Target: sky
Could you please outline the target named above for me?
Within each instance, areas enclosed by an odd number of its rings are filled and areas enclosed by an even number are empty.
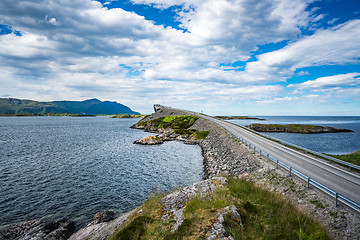
[[[360,116],[360,0],[354,0],[121,0],[0,0],[0,97],[9,97],[42,101],[98,99],[122,103],[141,113],[151,113],[153,103],[201,112],[211,115],[251,115],[258,116],[275,115]]]

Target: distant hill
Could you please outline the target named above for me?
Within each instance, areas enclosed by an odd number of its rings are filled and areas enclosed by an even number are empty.
[[[0,98],[0,114],[33,114],[56,113],[85,114],[87,115],[108,114],[141,114],[133,111],[130,108],[122,104],[115,102],[105,101],[103,102],[97,99],[91,99],[83,101],[63,101],[43,102],[39,102],[31,100],[24,100],[12,98]]]

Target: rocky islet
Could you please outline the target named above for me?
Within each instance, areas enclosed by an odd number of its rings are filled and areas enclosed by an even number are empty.
[[[245,126],[255,131],[260,132],[280,132],[293,133],[308,134],[329,133],[351,132],[353,132],[352,130],[325,126],[306,125],[304,124],[289,124],[285,125],[277,124],[252,124],[247,126]]]

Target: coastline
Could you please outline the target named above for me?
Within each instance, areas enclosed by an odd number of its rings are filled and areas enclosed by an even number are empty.
[[[322,222],[334,239],[352,239],[360,233],[355,224],[359,220],[359,216],[355,215],[350,212],[342,213],[348,211],[342,207],[334,208],[326,197],[319,195],[316,190],[310,189],[305,193],[309,196],[304,197],[304,184],[296,179],[289,180],[284,172],[276,169],[258,154],[239,142],[227,132],[219,126],[204,119],[199,118],[191,128],[201,131],[209,131],[209,135],[203,140],[195,142],[201,147],[204,161],[205,180],[218,175],[235,176],[239,177],[248,174],[249,180],[264,188],[268,189],[272,192],[281,194],[286,198],[291,200],[298,208]],[[138,209],[135,209],[128,213],[108,222],[95,223],[91,223],[86,227],[73,234],[70,239],[92,239],[92,236],[108,235],[115,229],[110,227],[120,219],[127,218]],[[143,119],[144,121],[170,115],[188,115],[184,112],[166,109],[163,109]],[[115,227],[119,229],[122,224],[126,223],[126,219]],[[319,204],[319,201],[325,207],[318,207],[315,203]],[[80,232],[85,233],[81,235],[75,235]],[[158,134],[163,131],[159,129]],[[332,217],[333,214],[339,217]],[[93,239],[101,239],[96,237]]]

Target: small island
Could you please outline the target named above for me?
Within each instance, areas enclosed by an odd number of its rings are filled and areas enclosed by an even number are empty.
[[[215,116],[215,118],[225,120],[234,120],[232,119],[241,120],[266,120],[264,119],[254,117],[244,116]]]
[[[118,114],[114,115],[111,115],[110,118],[144,118],[148,115],[136,114]]]
[[[260,132],[279,132],[296,133],[307,134],[326,133],[330,133],[349,132],[354,132],[351,130],[325,126],[306,125],[304,124],[289,124],[285,125],[277,124],[252,124],[247,126],[245,126],[255,131]]]

